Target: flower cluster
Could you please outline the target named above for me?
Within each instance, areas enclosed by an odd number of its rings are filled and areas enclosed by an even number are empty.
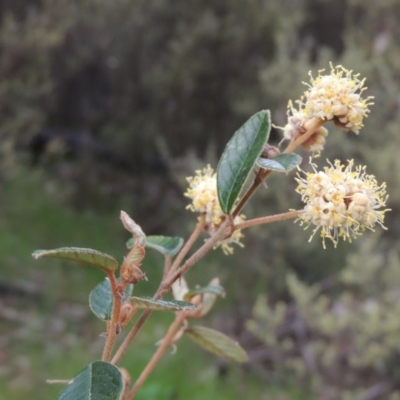
[[[372,103],[372,97],[362,98],[362,93],[367,89],[364,87],[365,79],[360,80],[357,75],[346,69],[342,66],[333,67],[331,63],[331,70],[329,75],[323,75],[324,70],[320,70],[315,80],[310,73],[311,81],[307,83],[308,89],[297,103],[297,109],[290,100],[288,104],[288,123],[283,127],[276,127],[283,130],[283,138],[292,141],[297,140],[300,136],[306,133],[315,120],[321,122],[314,132],[303,141],[300,141],[301,145],[308,151],[312,151],[318,155],[323,150],[328,132],[321,124],[331,120],[343,131],[354,131],[357,135],[363,124],[363,120],[369,113],[369,107]]]
[[[192,203],[187,206],[187,208],[194,212],[198,212],[204,214],[205,218],[205,229],[211,235],[215,233],[226,217],[221,208],[218,200],[216,175],[211,167],[209,165],[202,170],[197,170],[195,176],[186,178],[189,183],[189,187],[185,193],[186,196],[192,199]],[[240,230],[235,230],[230,237],[218,243],[221,247],[225,254],[233,254],[233,249],[230,243],[235,243],[242,247],[244,245],[239,241],[242,239],[243,235]],[[244,221],[244,215],[241,215],[234,218],[234,224],[238,224]]]
[[[354,161],[350,160],[347,166],[342,165],[338,159],[333,163],[329,163],[330,167],[325,167],[323,171],[317,171],[315,164],[311,164],[314,172],[306,173],[304,178],[298,174],[296,180],[298,184],[296,191],[301,195],[302,201],[306,204],[304,209],[299,215],[298,220],[308,228],[311,224],[316,226],[310,239],[311,240],[315,233],[320,230],[325,249],[325,238],[331,239],[336,247],[339,238],[348,239],[350,243],[353,237],[355,238],[367,229],[372,230],[377,223],[384,228],[383,222],[385,212],[390,210],[384,209],[387,198],[385,184],[378,186],[375,176],[366,174],[366,167],[358,166],[353,170]]]
[[[314,79],[310,72],[311,84],[305,84],[310,88],[304,93],[304,97],[298,102],[307,118],[317,118],[328,121],[332,119],[339,128],[345,131],[352,131],[358,134],[363,124],[363,118],[368,115],[372,97],[361,98],[362,92],[367,89],[364,86],[365,79],[360,80],[357,75],[353,75],[352,72],[346,69],[342,66],[337,66],[334,68],[331,64],[331,71],[329,75],[320,75],[324,70],[319,71],[319,75]]]

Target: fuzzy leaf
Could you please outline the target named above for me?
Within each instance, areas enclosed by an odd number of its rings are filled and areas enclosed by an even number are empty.
[[[183,238],[178,237],[158,236],[147,236],[145,246],[152,248],[160,252],[164,255],[168,255],[173,256],[180,250],[184,242]],[[132,238],[127,241],[126,246],[131,249],[134,245],[136,239]]]
[[[302,159],[300,156],[294,153],[285,153],[277,156],[271,159],[259,158],[257,161],[257,165],[261,168],[278,172],[288,172],[294,168],[301,163]]]
[[[267,110],[263,110],[252,116],[233,136],[226,146],[218,165],[217,174],[217,186],[219,202],[222,210],[225,214],[229,214],[243,187],[256,161],[260,155],[264,146],[268,139],[270,131],[270,112]]]
[[[173,311],[194,310],[197,308],[194,304],[182,301],[175,300],[171,301],[160,300],[149,297],[130,297],[129,300],[132,306],[139,309],[148,309],[162,311]]]
[[[122,375],[118,368],[109,363],[101,361],[96,361],[86,367],[75,377],[73,381],[64,388],[58,395],[57,400],[119,400],[121,399],[124,387]]]
[[[109,320],[111,319],[113,303],[113,297],[110,282],[107,278],[95,287],[90,294],[89,299],[89,305],[94,314],[101,320]],[[123,301],[126,301],[132,293],[133,289],[133,285],[129,285],[125,291]]]
[[[216,286],[208,286],[196,288],[186,293],[183,299],[186,301],[188,301],[193,297],[198,294],[203,294],[208,293],[213,294],[217,296],[225,297],[225,291],[223,287],[219,285],[214,285]]]
[[[238,363],[243,363],[248,361],[248,356],[242,347],[236,342],[221,332],[208,328],[200,326],[196,326],[185,329],[185,333],[198,345],[208,351],[216,355]]]
[[[32,255],[35,259],[46,257],[64,259],[83,263],[91,265],[102,269],[106,271],[115,271],[118,267],[118,263],[115,258],[107,254],[99,252],[96,250],[86,248],[70,247],[61,248],[50,250],[39,250],[35,251]]]

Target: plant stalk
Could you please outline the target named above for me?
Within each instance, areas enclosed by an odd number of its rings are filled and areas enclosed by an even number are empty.
[[[243,222],[234,226],[234,230],[244,229],[250,227],[258,225],[281,221],[298,217],[300,211],[290,211],[288,212],[274,215],[263,217],[253,219],[246,221]]]
[[[177,316],[175,320],[170,326],[167,333],[163,339],[161,344],[136,381],[131,390],[127,392],[125,399],[130,400],[134,398],[134,397],[149,375],[158,363],[165,352],[172,342],[176,334],[179,330],[187,317],[186,312],[180,312]]]
[[[119,292],[117,286],[118,286],[117,282],[115,278],[114,272],[109,272],[108,275],[113,295],[113,301],[112,316],[110,322],[107,326],[107,336],[105,345],[103,350],[102,361],[109,361],[115,342],[117,334],[117,325],[119,321],[120,312],[122,304],[122,297]]]

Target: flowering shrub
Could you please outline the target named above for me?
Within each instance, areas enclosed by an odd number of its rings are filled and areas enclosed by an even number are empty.
[[[363,118],[368,115],[371,98],[361,99],[364,81],[340,66],[331,69],[331,75],[320,75],[311,81],[309,88],[297,103],[300,110],[295,110],[289,101],[288,123],[284,129],[284,138],[290,140],[283,152],[268,143],[271,125],[270,112],[265,110],[256,113],[235,133],[223,152],[216,173],[209,165],[188,178],[189,187],[184,194],[192,200],[187,209],[200,214],[194,231],[186,241],[178,237],[146,236],[139,225],[125,213],[121,212],[122,224],[134,236],[128,243],[129,251],[120,267],[113,257],[91,249],[73,248],[62,248],[54,250],[41,250],[34,253],[34,257],[57,257],[85,263],[102,269],[108,278],[94,289],[90,297],[90,306],[96,316],[107,323],[102,360],[90,364],[73,379],[59,395],[59,399],[72,400],[79,394],[84,399],[89,399],[93,391],[100,393],[108,400],[119,399],[133,399],[168,347],[176,344],[184,334],[208,351],[235,362],[247,362],[247,355],[240,345],[220,332],[189,323],[205,316],[212,308],[217,297],[225,294],[217,277],[204,287],[190,287],[182,277],[209,251],[219,247],[227,254],[233,254],[232,242],[242,246],[243,230],[250,227],[294,218],[302,224],[315,226],[313,234],[320,232],[325,247],[325,238],[330,239],[336,248],[339,238],[350,241],[367,229],[372,231],[377,224],[383,227],[387,195],[385,185],[378,185],[374,177],[366,174],[365,167],[353,167],[353,160],[346,167],[338,160],[319,173],[316,164],[311,162],[312,172],[305,173],[305,179],[297,173],[298,191],[305,204],[304,208],[247,220],[241,212],[257,190],[272,173],[288,173],[302,163],[302,157],[292,152],[300,146],[314,153],[321,153],[326,142],[327,130],[323,125],[332,120],[341,130],[353,130],[357,133],[362,126]],[[175,312],[175,318],[148,364],[132,385],[129,373],[117,366],[151,313],[158,310]],[[149,247],[160,252],[164,255],[164,268],[159,288],[152,297],[132,297],[133,286],[148,278],[140,267]],[[115,352],[116,338],[139,310],[144,310]],[[188,257],[202,232],[208,233],[207,239]],[[163,300],[171,289],[174,300]],[[110,380],[104,385],[104,375]],[[252,183],[245,185],[252,178]]]

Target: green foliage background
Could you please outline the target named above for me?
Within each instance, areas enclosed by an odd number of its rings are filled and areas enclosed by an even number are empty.
[[[188,277],[189,282],[204,284],[218,274],[229,295],[215,310],[208,323],[238,338],[249,351],[252,360],[247,371],[224,366],[194,349],[189,379],[186,354],[193,350],[184,343],[175,357],[166,358],[144,388],[141,396],[159,398],[217,397],[222,398],[331,399],[363,397],[373,384],[390,383],[385,399],[397,390],[398,375],[386,372],[398,369],[397,327],[371,333],[367,326],[352,327],[352,338],[361,338],[362,345],[350,345],[350,353],[362,351],[373,344],[376,355],[361,369],[353,367],[351,383],[343,385],[340,363],[314,373],[303,373],[305,361],[300,355],[297,341],[293,350],[280,353],[281,360],[269,357],[271,349],[280,351],[282,338],[271,326],[279,330],[304,315],[305,294],[328,279],[341,281],[344,272],[358,267],[356,274],[363,283],[333,285],[324,301],[305,307],[313,312],[312,322],[305,318],[306,339],[324,337],[334,360],[342,347],[342,331],[326,333],[320,320],[325,314],[336,320],[331,306],[337,301],[349,312],[356,312],[367,301],[375,301],[385,320],[396,319],[397,281],[389,278],[391,285],[376,279],[376,275],[396,276],[399,229],[396,223],[400,193],[400,160],[398,156],[400,120],[399,33],[397,24],[400,8],[397,1],[367,2],[359,0],[307,0],[295,2],[287,0],[156,1],[135,0],[34,0],[1,2],[0,9],[0,142],[1,185],[0,246],[3,257],[0,278],[0,357],[0,398],[22,399],[28,393],[43,393],[40,398],[53,398],[59,389],[45,387],[43,379],[70,377],[100,354],[101,340],[97,336],[101,329],[87,309],[87,295],[102,278],[99,272],[52,261],[34,262],[29,256],[34,249],[74,245],[95,248],[122,258],[126,236],[118,220],[119,209],[125,209],[148,234],[187,235],[195,223],[183,196],[185,177],[208,162],[215,166],[224,146],[235,130],[255,112],[268,107],[275,125],[285,125],[287,100],[300,97],[309,71],[329,67],[329,60],[367,76],[368,94],[375,96],[375,104],[359,136],[337,132],[332,125],[326,149],[318,163],[322,165],[325,158],[353,159],[368,166],[367,171],[388,184],[390,214],[387,220],[388,231],[366,235],[351,245],[341,243],[338,249],[323,250],[317,237],[308,244],[309,233],[289,222],[247,231],[244,250],[238,248],[229,260],[215,250]],[[261,190],[246,211],[248,218],[298,207],[293,178],[272,177],[268,190]],[[147,327],[149,333],[125,363],[138,374],[164,330],[169,317],[153,318]],[[160,278],[159,258],[149,255],[144,267],[151,281],[136,289],[149,296]],[[261,341],[244,328],[259,293],[266,294],[265,306],[257,309],[253,327]],[[34,139],[43,128],[55,132],[36,158],[32,157]],[[274,129],[271,140],[278,144],[281,134]],[[74,146],[65,138],[65,132],[76,140]],[[262,325],[262,320],[271,318],[278,322]]]

